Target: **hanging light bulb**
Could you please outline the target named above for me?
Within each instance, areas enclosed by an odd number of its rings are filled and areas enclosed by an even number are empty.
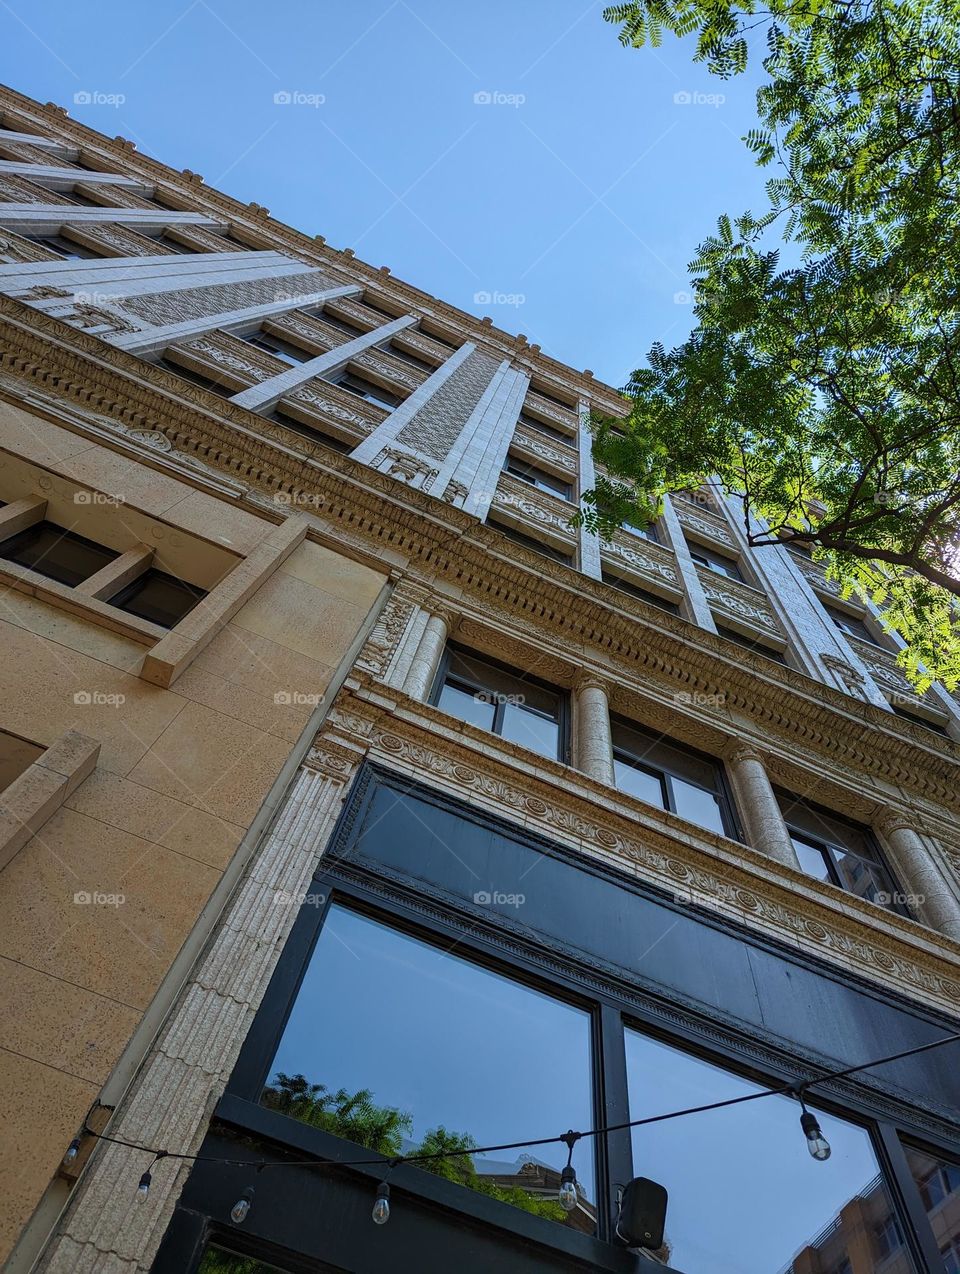
[[[149,1169],[142,1174],[138,1187],[137,1196],[138,1200],[142,1201],[146,1200],[149,1194],[152,1177]]]
[[[804,1108],[800,1121],[802,1129],[806,1138],[808,1151],[813,1158],[818,1161],[825,1161],[831,1157],[831,1147],[823,1135],[816,1117]]]
[[[236,1224],[242,1224],[245,1220],[251,1208],[254,1192],[253,1187],[247,1187],[233,1206],[230,1213],[231,1220]]]
[[[386,1181],[382,1181],[379,1186],[375,1202],[372,1211],[372,1218],[375,1224],[384,1225],[389,1220],[390,1212],[389,1198],[390,1194],[390,1187]]]
[[[561,1171],[561,1183],[558,1196],[561,1207],[567,1212],[573,1211],[578,1205],[578,1194],[575,1169],[569,1164]]]
[[[71,1164],[77,1159],[81,1143],[79,1138],[74,1138],[71,1142],[63,1158],[63,1163],[67,1165]]]

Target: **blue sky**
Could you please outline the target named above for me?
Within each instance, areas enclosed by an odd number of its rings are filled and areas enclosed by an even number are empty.
[[[601,16],[603,4],[571,0],[486,0],[479,6],[431,0],[172,0],[133,5],[127,0],[0,0],[0,79],[25,94],[66,105],[72,116],[106,133],[132,138],[144,153],[203,174],[207,182],[244,201],[263,202],[275,216],[371,262],[511,332],[522,332],[551,355],[620,386],[656,339],[670,345],[683,339],[692,322],[687,264],[720,213],[761,207],[763,179],[739,139],[754,120],[754,75],[722,83],[692,62],[690,43],[669,39],[660,50],[625,51]]]

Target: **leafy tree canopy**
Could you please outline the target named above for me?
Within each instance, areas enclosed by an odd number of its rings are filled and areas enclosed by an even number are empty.
[[[768,206],[757,215],[723,216],[692,262],[697,326],[685,343],[669,351],[657,344],[625,389],[631,401],[627,419],[594,421],[600,475],[579,516],[605,534],[625,518],[642,523],[655,512],[663,493],[713,483],[743,498],[744,524],[751,546],[792,541],[811,548],[844,590],[875,601],[908,645],[903,665],[921,689],[935,676],[954,689],[960,676],[960,185],[960,3],[946,0],[730,0],[639,0],[607,9],[626,46],[657,45],[665,32],[696,38],[695,59],[723,78],[743,72],[760,27],[765,35],[764,80],[757,94],[759,125],[744,139],[759,163],[776,169],[767,186]],[[789,266],[782,263],[776,233],[788,243]]]

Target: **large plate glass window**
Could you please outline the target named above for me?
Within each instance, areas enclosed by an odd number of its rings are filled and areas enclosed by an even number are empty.
[[[867,1130],[835,1115],[817,1114],[833,1152],[825,1163],[812,1160],[799,1125],[800,1105],[790,1097],[774,1095],[633,1130],[634,1173],[660,1181],[670,1193],[663,1259],[686,1274],[810,1274],[843,1270],[911,1274],[915,1271]],[[631,1120],[751,1095],[764,1087],[719,1066],[633,1030],[625,1032]]]
[[[471,1153],[471,1147],[516,1142],[518,1131],[536,1138],[557,1136],[557,1129],[594,1127],[590,1013],[474,963],[458,952],[429,943],[338,904],[331,905],[275,1055],[261,1099],[265,1106],[389,1156],[462,1148],[462,1156],[432,1165],[431,1169],[477,1192],[590,1234],[596,1229],[593,1147],[588,1139],[576,1145],[573,1161],[580,1184],[580,1205],[568,1214],[556,1201],[567,1149],[555,1145],[487,1154]]]

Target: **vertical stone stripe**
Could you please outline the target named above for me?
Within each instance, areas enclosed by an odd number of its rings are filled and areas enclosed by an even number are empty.
[[[579,477],[578,496],[594,487],[596,478],[592,449],[593,436],[589,428],[589,404],[582,399],[578,406],[578,433]],[[579,551],[580,567],[583,573],[595,579],[601,579],[601,548],[599,534],[581,525],[579,529]]]
[[[477,437],[475,464],[470,479],[462,479],[470,492],[462,507],[483,521],[487,518],[504,462],[515,432],[517,420],[529,386],[529,376],[521,371],[513,369],[505,375],[503,403],[498,412],[491,411],[489,418],[484,421],[483,435]]]
[[[684,605],[689,619],[711,632],[716,633],[716,627],[709,604],[690,554],[680,522],[668,495],[663,500],[662,521],[670,547],[674,552],[684,591]]]
[[[397,445],[418,455],[440,462],[445,460],[467,424],[474,410],[498,369],[498,361],[475,348],[460,365],[410,418],[396,436]]]

